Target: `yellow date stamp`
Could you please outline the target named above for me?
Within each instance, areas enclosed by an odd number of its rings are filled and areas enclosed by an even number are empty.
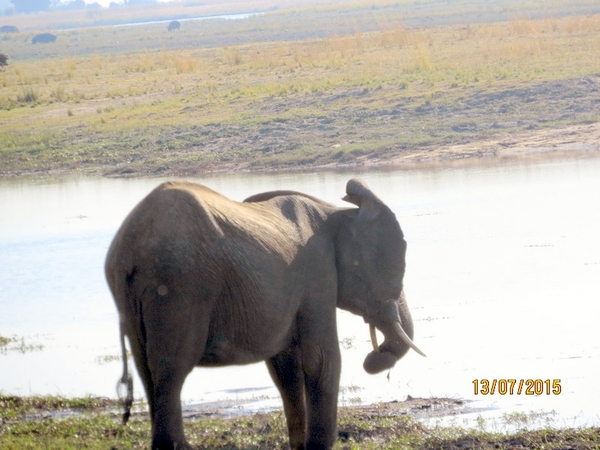
[[[561,379],[473,379],[474,395],[493,395],[497,394],[502,395],[558,395],[562,393]]]

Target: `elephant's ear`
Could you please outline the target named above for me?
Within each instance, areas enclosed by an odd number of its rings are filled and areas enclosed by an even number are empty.
[[[383,205],[382,201],[375,195],[363,180],[354,178],[348,181],[346,188],[346,195],[342,199],[359,207],[359,218],[366,220],[374,220],[379,214]]]

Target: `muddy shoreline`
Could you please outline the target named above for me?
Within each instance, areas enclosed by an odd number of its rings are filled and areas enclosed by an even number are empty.
[[[351,410],[358,414],[371,415],[376,414],[382,416],[400,416],[409,415],[417,419],[428,419],[453,415],[467,414],[484,410],[472,406],[470,401],[462,399],[433,397],[429,398],[417,398],[409,395],[406,399],[389,401],[366,405],[351,405],[340,407],[340,411]],[[252,415],[281,410],[281,407],[267,410],[253,410],[243,408],[244,400],[218,401],[185,406],[183,414],[184,419],[193,419],[201,417],[228,418]],[[138,411],[134,416],[147,417],[147,411]]]
[[[194,177],[210,174],[258,173],[324,171],[338,171],[359,172],[367,170],[408,170],[427,167],[483,165],[516,162],[531,163],[554,159],[577,158],[592,158],[600,156],[600,123],[586,123],[555,129],[526,131],[515,134],[508,133],[489,139],[475,140],[470,142],[444,145],[428,146],[360,156],[345,162],[332,162],[323,164],[300,162],[284,166],[251,163],[250,161],[228,161],[216,162],[209,165],[204,164],[178,163],[175,158],[168,167],[162,165],[146,164],[143,169],[124,164],[109,167],[103,166],[88,166],[84,164],[61,168],[0,172],[0,178],[80,175],[116,178],[151,177],[173,177],[177,178]]]
[[[600,428],[529,429],[529,421],[535,417],[516,417],[521,427],[514,433],[494,433],[465,429],[459,425],[449,426],[426,425],[428,420],[477,411],[460,399],[442,398],[409,398],[404,401],[394,401],[365,406],[340,407],[338,411],[338,435],[336,448],[343,449],[413,448],[418,449],[556,449],[588,450],[596,448],[600,438]],[[0,443],[10,448],[81,448],[102,449],[147,448],[150,433],[148,416],[143,405],[139,405],[140,412],[133,414],[126,426],[120,423],[121,415],[116,401],[102,398],[73,399],[4,397],[0,396],[0,406],[6,407],[6,414],[0,415]],[[233,449],[288,448],[288,439],[283,414],[280,410],[233,416],[223,416],[213,411],[184,412],[184,425],[193,448],[202,449],[228,448]]]
[[[341,417],[350,413],[366,418],[374,416],[389,417],[410,416],[416,419],[426,419],[477,412],[482,410],[471,406],[469,401],[461,399],[430,397],[432,398],[414,398],[409,396],[404,400],[396,400],[368,405],[343,406],[339,408]],[[231,419],[237,417],[248,417],[282,410],[282,408],[276,408],[268,411],[240,409],[239,402],[221,401],[196,404],[184,408],[183,415],[184,420],[193,420],[202,418]],[[20,422],[39,421],[72,417],[91,412],[90,410],[46,404],[41,400],[39,406],[35,406],[20,417],[2,421],[6,424]],[[101,397],[87,400],[96,404],[92,411],[107,414],[116,419],[120,419],[120,407],[116,400]],[[149,420],[148,412],[145,404],[138,404],[131,415],[132,420]],[[10,397],[12,402],[17,402],[18,397]]]
[[[514,134],[508,134],[491,139],[481,140],[465,143],[425,147],[387,152],[383,154],[362,156],[345,163],[310,164],[302,163],[284,167],[272,167],[268,165],[259,165],[243,162],[214,164],[208,170],[190,165],[176,165],[171,169],[143,172],[130,169],[104,172],[103,176],[116,177],[154,176],[193,177],[208,173],[237,173],[241,172],[262,173],[306,171],[338,171],[393,170],[407,170],[426,167],[482,165],[515,162],[538,162],[553,159],[600,157],[600,123],[569,126],[561,129],[539,130]]]
[[[128,168],[87,173],[91,175],[100,175],[111,178],[138,177],[199,177],[208,174],[263,173],[283,172],[334,171],[360,172],[374,170],[402,170],[421,169],[429,167],[446,167],[499,164],[512,162],[533,163],[556,159],[576,158],[580,159],[600,156],[600,124],[574,126],[567,129],[541,133],[528,133],[520,142],[515,142],[515,137],[511,136],[501,139],[404,151],[376,157],[363,157],[347,163],[311,164],[299,164],[283,167],[270,167],[266,165],[251,165],[245,162],[216,164],[208,168],[180,165],[168,170],[155,170],[141,171]],[[61,175],[66,173],[59,170],[26,175]]]

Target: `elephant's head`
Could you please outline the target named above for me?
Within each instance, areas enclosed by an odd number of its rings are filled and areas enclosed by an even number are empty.
[[[369,354],[364,362],[364,369],[369,373],[377,373],[390,368],[411,348],[424,356],[412,341],[413,335],[413,324],[403,291],[403,280],[405,269],[406,242],[399,224],[394,214],[370,189],[362,180],[352,179],[347,184],[344,200],[357,205],[358,209],[344,210],[344,225],[339,229],[337,245],[338,285],[338,306],[363,317],[370,326],[374,351]],[[385,337],[384,342],[379,346],[376,339],[375,328],[379,329]]]

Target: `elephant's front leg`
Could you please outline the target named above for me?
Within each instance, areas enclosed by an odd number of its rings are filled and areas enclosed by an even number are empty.
[[[275,383],[281,395],[282,399],[287,423],[290,445],[291,450],[299,450],[304,449],[305,438],[306,434],[306,414],[304,380],[304,374],[300,362],[299,347],[293,346],[267,361],[267,366],[271,376]]]
[[[336,352],[317,349],[323,361],[317,368],[309,368],[305,376],[306,396],[308,415],[308,425],[306,445],[305,449],[329,449],[333,447],[337,437],[337,406],[340,372],[340,363],[339,347]]]
[[[305,394],[307,406],[307,438],[305,442],[305,449],[332,449],[337,437],[337,405],[341,366],[341,360],[336,328],[335,309],[331,311],[319,311],[320,318],[303,327],[301,345],[302,365],[305,377]]]

